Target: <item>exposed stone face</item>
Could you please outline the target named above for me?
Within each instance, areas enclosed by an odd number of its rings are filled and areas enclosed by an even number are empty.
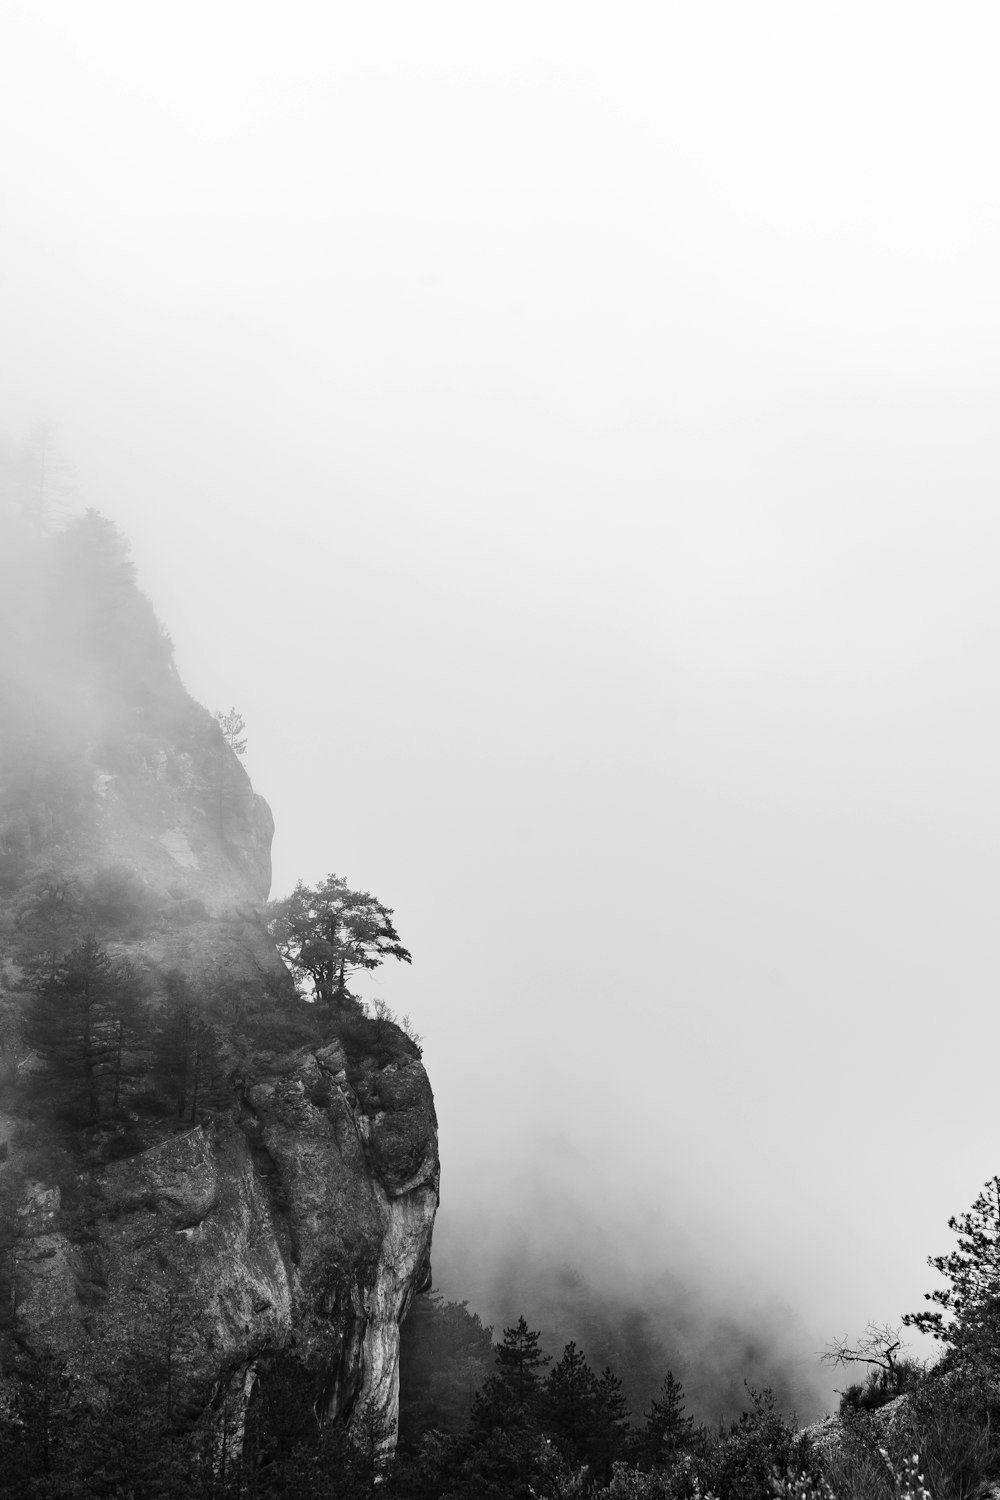
[[[245,1405],[261,1363],[286,1350],[314,1377],[319,1416],[343,1415],[371,1397],[393,1436],[397,1421],[399,1325],[414,1294],[428,1284],[431,1234],[438,1198],[437,1128],[430,1086],[414,1048],[386,1022],[388,1044],[367,1055],[362,1042],[307,1045],[243,1057],[223,1098],[182,1126],[151,1127],[138,1153],[109,1160],[108,1139],[78,1156],[62,1148],[55,1120],[0,1113],[0,1140],[12,1143],[4,1173],[27,1180],[17,1209],[16,1297],[19,1322],[34,1350],[51,1349],[100,1400],[98,1372],[138,1339],[162,1345],[166,1305],[187,1387],[207,1401],[223,1384]],[[128,958],[146,975],[146,1002],[153,1017],[165,974],[183,974],[195,998],[252,989],[279,1007],[295,990],[266,930],[263,909],[270,887],[271,814],[210,714],[190,699],[168,664],[153,681],[90,693],[86,681],[58,721],[58,762],[49,782],[0,776],[0,841],[21,883],[0,893],[0,932],[16,932],[21,894],[51,870],[92,890],[101,879],[123,880],[135,917],[102,940],[114,958]],[[42,1136],[62,1155],[61,1180],[45,1180],[30,1151]],[[9,984],[17,990],[16,960],[6,957]]]
[[[145,1328],[156,1340],[157,1290],[173,1287],[182,1309],[178,1354],[188,1377],[208,1395],[222,1376],[250,1393],[257,1357],[287,1348],[317,1378],[322,1416],[335,1416],[374,1400],[392,1441],[397,1424],[399,1325],[415,1293],[429,1284],[429,1251],[438,1195],[437,1130],[430,1085],[416,1056],[398,1055],[385,1065],[334,1043],[252,1063],[234,1089],[231,1106],[125,1160],[94,1165],[81,1186],[91,1208],[83,1237],[59,1214],[60,1189],[43,1181],[31,1185],[31,1270],[21,1278],[19,1317],[37,1343],[70,1360],[81,1379],[114,1358],[114,1348]],[[114,947],[152,972],[179,968],[197,991],[265,976],[280,992],[292,984],[268,937],[261,910],[269,882],[270,815],[227,748],[227,774],[240,795],[230,803],[224,841],[203,813],[205,773],[189,756],[173,780],[158,758],[139,803],[109,781],[100,793],[89,838],[64,851],[64,869],[84,875],[111,864],[137,877],[159,915],[141,934]]]
[[[393,1087],[414,1103],[395,1117],[408,1160],[420,1159],[420,1169],[405,1180],[378,1167],[371,1140],[378,1126],[349,1100],[335,1076],[346,1077],[337,1046],[296,1056],[288,1072],[247,1082],[243,1117],[211,1127],[195,1126],[128,1160],[110,1163],[90,1173],[87,1185],[94,1208],[84,1248],[59,1223],[59,1189],[40,1183],[32,1185],[30,1229],[35,1270],[25,1281],[20,1316],[38,1342],[71,1362],[82,1379],[136,1331],[156,1322],[150,1291],[171,1285],[182,1303],[180,1344],[187,1377],[208,1393],[223,1373],[252,1370],[258,1355],[294,1347],[296,1358],[317,1377],[327,1418],[373,1400],[393,1440],[398,1416],[399,1326],[415,1293],[429,1285],[431,1235],[439,1195],[436,1128],[427,1077],[417,1059],[392,1064]],[[378,1069],[364,1075],[374,1088]]]

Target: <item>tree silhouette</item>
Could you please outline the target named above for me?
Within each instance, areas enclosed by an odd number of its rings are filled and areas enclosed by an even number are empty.
[[[550,1356],[542,1354],[540,1347],[540,1332],[528,1328],[525,1318],[521,1314],[516,1325],[504,1329],[502,1343],[497,1347],[496,1360],[501,1378],[510,1391],[514,1394],[518,1405],[523,1407],[536,1393],[539,1385],[539,1371],[550,1363]]]
[[[585,1452],[605,1483],[611,1478],[613,1464],[625,1451],[630,1438],[630,1428],[627,1402],[620,1378],[607,1366],[595,1384],[590,1423],[586,1436]]]
[[[220,726],[225,742],[236,755],[241,757],[246,753],[247,740],[243,735],[246,726],[243,717],[234,706],[227,713],[217,709],[214,716]]]
[[[968,1212],[948,1220],[948,1227],[958,1235],[958,1248],[947,1254],[929,1257],[927,1262],[951,1283],[948,1287],[925,1294],[925,1299],[935,1305],[934,1310],[904,1315],[903,1324],[927,1333],[970,1361],[993,1365],[1000,1361],[1000,1176],[989,1178]]]
[[[657,1396],[644,1416],[645,1425],[640,1438],[640,1450],[653,1465],[668,1465],[677,1454],[691,1447],[694,1440],[694,1418],[687,1414],[683,1386],[669,1369]]]
[[[352,998],[346,982],[357,971],[375,969],[389,956],[410,964],[412,955],[403,947],[391,919],[393,913],[369,893],[350,890],[344,878],[330,874],[321,884],[312,888],[299,881],[290,897],[269,903],[268,928],[283,959],[297,976],[311,982],[316,1000],[341,1007]]]
[[[41,872],[23,888],[16,910],[11,944],[16,960],[36,987],[45,979],[54,980],[62,957],[80,938],[85,898],[79,881],[54,869]]]
[[[569,1341],[558,1363],[553,1366],[545,1381],[543,1407],[546,1423],[555,1435],[571,1444],[575,1452],[585,1448],[587,1434],[593,1419],[598,1380],[575,1341]]]

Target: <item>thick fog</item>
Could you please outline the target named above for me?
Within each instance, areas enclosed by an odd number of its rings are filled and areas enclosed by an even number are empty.
[[[0,427],[12,444],[45,430],[52,502],[101,509],[131,538],[140,581],[174,640],[181,677],[210,709],[238,706],[248,725],[247,769],[276,814],[274,894],[333,870],[388,903],[414,964],[380,969],[371,988],[416,1024],[439,1106],[443,1170],[435,1281],[495,1319],[557,1320],[558,1288],[583,1283],[623,1313],[644,1305],[682,1367],[772,1374],[804,1412],[831,1388],[813,1356],[830,1339],[917,1308],[936,1281],[924,1258],[951,1247],[947,1221],[1000,1166],[995,1091],[1000,730],[997,403],[1000,392],[1000,195],[991,157],[1000,129],[994,67],[1000,24],[988,8],[919,4],[341,4],[147,6],[7,1],[0,23]]]

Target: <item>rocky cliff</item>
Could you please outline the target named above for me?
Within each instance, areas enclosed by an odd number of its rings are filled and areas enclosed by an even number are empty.
[[[126,1371],[155,1351],[173,1419],[191,1424],[219,1412],[223,1443],[240,1445],[248,1416],[280,1386],[295,1391],[319,1421],[365,1413],[383,1444],[393,1442],[397,1416],[399,1326],[414,1294],[429,1284],[429,1250],[438,1194],[437,1132],[432,1096],[416,1045],[388,1019],[324,1015],[300,998],[265,929],[273,820],[214,718],[189,698],[173,669],[171,647],[135,584],[124,546],[107,522],[91,514],[61,537],[45,540],[17,528],[0,541],[0,1058],[4,1081],[0,1132],[2,1229],[0,1379],[15,1383],[26,1362],[53,1361],[81,1399],[99,1406]],[[102,1052],[66,1034],[61,1047],[38,1019],[39,1000],[73,956],[97,950],[119,996]]]

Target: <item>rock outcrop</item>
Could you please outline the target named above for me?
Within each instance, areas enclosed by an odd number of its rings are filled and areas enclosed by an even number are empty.
[[[2,1296],[13,1312],[0,1329],[0,1379],[10,1379],[18,1354],[53,1358],[94,1403],[106,1398],[108,1374],[146,1349],[157,1348],[193,1421],[199,1409],[225,1409],[225,1441],[237,1441],[267,1373],[291,1362],[318,1420],[375,1412],[383,1444],[393,1442],[397,1417],[399,1326],[415,1293],[429,1285],[429,1251],[438,1195],[437,1130],[431,1091],[415,1044],[391,1022],[354,1016],[322,1026],[298,994],[264,926],[273,821],[215,719],[188,697],[173,668],[170,648],[134,581],[114,529],[92,515],[77,526],[77,542],[22,542],[21,584],[0,603],[0,1010],[0,1062],[6,1078],[0,1122],[0,1200],[6,1256]],[[211,1039],[212,1085],[175,1101],[141,1037],[100,1118],[82,1118],[31,1041],[32,974],[88,935],[118,964],[129,963],[148,1041],[157,1035],[171,997],[183,999],[185,1023]]]
[[[391,1444],[397,1423],[399,1327],[414,1294],[429,1287],[431,1235],[438,1198],[437,1139],[430,1088],[419,1060],[404,1057],[380,1068],[369,1058],[354,1076],[371,1101],[367,1110],[349,1081],[344,1049],[333,1043],[283,1059],[282,1071],[245,1080],[237,1118],[228,1113],[169,1134],[130,1157],[93,1166],[69,1187],[32,1178],[18,1213],[22,1237],[16,1292],[19,1328],[32,1344],[66,1362],[75,1379],[89,1383],[131,1343],[160,1339],[172,1298],[177,1308],[176,1339],[186,1385],[205,1400],[217,1400],[223,1385],[245,1402],[254,1387],[260,1361],[288,1351],[311,1378],[319,1420],[346,1414],[371,1401]],[[18,1121],[5,1116],[8,1137]],[[16,1145],[7,1168],[19,1166]]]

